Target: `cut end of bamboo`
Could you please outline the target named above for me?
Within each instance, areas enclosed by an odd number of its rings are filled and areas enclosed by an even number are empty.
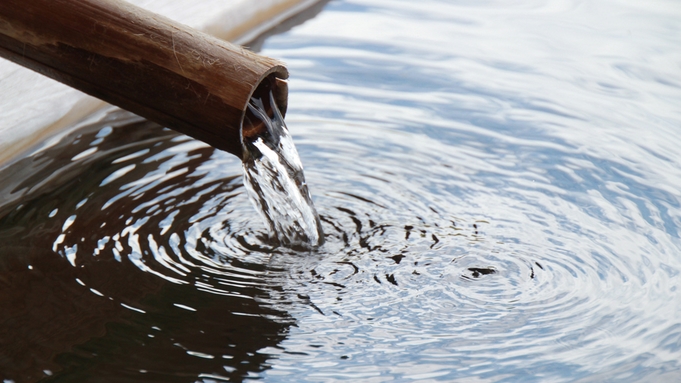
[[[273,107],[277,108],[283,117],[286,113],[288,98],[288,85],[283,76],[287,76],[287,72],[277,71],[266,76],[257,87],[252,94],[250,98],[258,99],[263,102],[264,110],[268,117],[273,118],[275,113]],[[242,120],[242,126],[241,131],[242,141],[252,139],[265,133],[266,129],[265,123],[261,119],[254,116],[246,106]],[[270,93],[272,96],[276,105],[272,105],[270,101]]]

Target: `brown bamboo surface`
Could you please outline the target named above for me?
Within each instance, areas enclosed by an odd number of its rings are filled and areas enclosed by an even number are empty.
[[[0,55],[15,62],[82,91],[241,157],[241,127],[248,101],[253,94],[273,89],[279,108],[285,114],[287,97],[285,81],[289,74],[280,62],[254,53],[120,0],[1,0],[0,5]],[[253,135],[257,129],[246,127],[245,132]]]

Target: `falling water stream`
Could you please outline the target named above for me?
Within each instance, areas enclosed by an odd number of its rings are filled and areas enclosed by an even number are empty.
[[[268,115],[262,99],[252,98],[249,104],[250,115],[264,124],[265,132],[251,139],[244,137],[244,184],[255,207],[261,214],[263,220],[267,223],[275,243],[292,248],[313,248],[322,244],[324,240],[320,221],[306,183],[302,165],[297,151],[271,91],[269,96],[272,107],[272,117]]]
[[[680,9],[676,1],[634,2],[623,0],[584,2],[576,0],[468,1],[339,0],[330,2],[316,18],[264,41],[262,53],[285,61],[291,74],[287,123],[302,161],[274,161],[273,153],[293,150],[280,118],[274,116],[269,136],[248,143],[253,154],[247,162],[118,109],[102,110],[0,170],[0,382],[213,382],[262,380],[268,382],[678,382],[681,377],[681,134]],[[264,206],[283,185],[296,185],[289,199]],[[297,214],[297,207],[309,200],[308,186],[317,209]],[[247,189],[256,191],[255,203],[265,208],[266,221],[252,204]],[[244,170],[265,177],[250,184]],[[286,176],[286,181],[269,182],[273,173]],[[305,164],[305,180],[296,174]]]

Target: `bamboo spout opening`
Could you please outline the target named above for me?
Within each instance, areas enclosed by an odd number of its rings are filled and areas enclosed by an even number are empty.
[[[274,108],[278,110],[282,117],[284,117],[287,109],[288,101],[288,85],[286,81],[279,77],[280,73],[272,73],[265,77],[253,92],[250,98],[260,100],[264,106],[264,110],[269,118],[273,118],[275,113]],[[250,109],[246,107],[244,113],[241,131],[242,141],[252,139],[266,132],[266,128],[264,121],[254,115]],[[270,98],[271,94],[276,105],[272,105]]]

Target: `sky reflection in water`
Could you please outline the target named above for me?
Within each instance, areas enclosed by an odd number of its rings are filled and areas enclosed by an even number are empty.
[[[674,380],[681,375],[681,302],[679,295],[679,192],[681,184],[679,143],[681,84],[678,18],[681,10],[673,1],[645,5],[615,0],[597,4],[564,1],[486,2],[445,2],[345,1],[331,3],[323,14],[291,32],[268,40],[262,53],[284,59],[292,73],[289,119],[321,216],[360,221],[354,249],[330,249],[317,264],[307,264],[298,273],[320,281],[288,279],[293,291],[305,287],[315,308],[295,315],[298,325],[281,345],[306,356],[280,355],[268,378],[294,372],[315,381],[349,378],[373,381],[416,378],[449,381],[476,376],[483,381]],[[360,270],[357,274],[333,265],[349,261]],[[490,269],[496,272],[474,276],[477,269]]]

